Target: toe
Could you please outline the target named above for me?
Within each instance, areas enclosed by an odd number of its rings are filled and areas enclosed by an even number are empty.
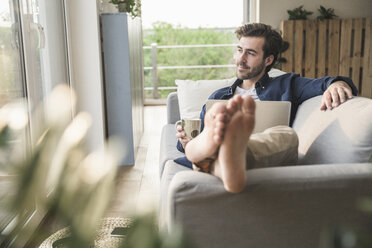
[[[211,110],[212,115],[214,118],[220,114],[222,114],[223,115],[226,111],[226,105],[222,103],[215,103],[211,109],[210,112]]]
[[[241,108],[243,113],[250,114],[254,115],[255,113],[255,103],[252,97],[248,96],[244,96],[242,102]]]

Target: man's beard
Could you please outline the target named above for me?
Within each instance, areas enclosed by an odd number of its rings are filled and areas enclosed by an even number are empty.
[[[246,65],[243,63],[238,64],[238,66],[240,65],[244,67],[246,69],[248,69],[248,71],[244,73],[240,74],[237,68],[237,78],[241,79],[242,80],[251,79],[256,77],[260,75],[265,68],[265,64],[264,60],[261,64],[255,67],[250,67]]]

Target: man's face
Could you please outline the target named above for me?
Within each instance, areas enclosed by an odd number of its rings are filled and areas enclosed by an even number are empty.
[[[252,79],[257,78],[257,80],[263,75],[267,65],[265,63],[263,47],[264,43],[264,37],[242,37],[239,41],[237,48],[236,57],[237,73],[237,77],[242,80],[248,79]]]

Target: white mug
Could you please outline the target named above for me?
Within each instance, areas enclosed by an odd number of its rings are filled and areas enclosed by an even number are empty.
[[[201,124],[201,120],[199,119],[181,119],[175,123],[175,125],[176,129],[178,125],[180,125],[182,126],[184,131],[185,131],[186,137],[191,139],[196,137],[200,132]]]

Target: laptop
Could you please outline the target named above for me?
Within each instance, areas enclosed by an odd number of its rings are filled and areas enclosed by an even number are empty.
[[[256,101],[256,108],[255,125],[253,133],[261,132],[268,128],[279,125],[289,126],[291,106],[291,102],[287,101]],[[214,103],[219,102],[227,104],[228,100],[207,100],[206,105],[206,110],[208,111]]]

